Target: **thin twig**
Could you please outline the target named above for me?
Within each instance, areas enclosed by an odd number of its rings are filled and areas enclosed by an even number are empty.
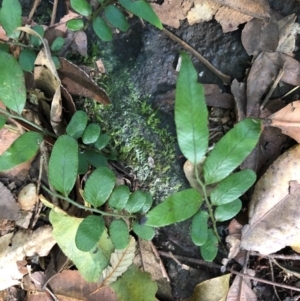
[[[204,260],[192,258],[187,257],[183,256],[177,256],[176,254],[176,258],[179,260],[186,261],[184,262],[205,266],[207,267],[216,269],[221,270],[222,266],[221,265],[209,262],[208,262]],[[169,252],[159,251],[159,254],[164,257],[171,258],[172,260],[172,257]],[[174,253],[173,256],[175,256]]]
[[[144,271],[146,271],[145,269],[145,265],[143,255],[141,243],[140,237],[138,237],[139,252],[140,254],[142,266]]]
[[[297,86],[295,87],[285,94],[283,94],[285,95],[280,98],[282,99],[286,97],[290,94],[297,90],[300,86]]]
[[[29,265],[25,266],[27,267],[28,274],[31,280],[37,284],[42,286],[42,283],[41,283],[32,277],[31,273],[31,269]],[[47,291],[50,294],[54,301],[59,301],[59,300],[50,289],[49,289],[46,285],[43,289]]]
[[[169,283],[170,281],[170,279],[160,256],[160,252],[158,252],[152,241],[150,241],[150,245],[152,250],[154,254],[158,260],[161,268],[162,273],[164,278],[166,278]]]
[[[291,255],[275,254],[265,255],[255,252],[251,252],[250,255],[253,256],[257,256],[266,258],[270,257],[269,258],[279,259],[288,260],[300,260],[300,255],[295,254]]]
[[[300,288],[295,287],[283,284],[278,283],[271,281],[266,280],[245,274],[237,272],[231,269],[228,271],[234,274],[248,279],[255,280],[255,281],[267,284],[274,286],[278,286],[279,287],[296,291],[300,292]]]
[[[38,5],[39,5],[41,0],[35,0],[35,1],[32,8],[30,12],[27,20],[27,24],[31,21],[36,10]]]
[[[281,284],[271,281],[266,280],[259,278],[235,271],[232,269],[226,269],[226,271],[230,272],[233,274],[249,279],[259,282],[268,284],[274,286],[276,286],[300,292],[300,288],[295,287],[283,284]],[[176,256],[177,259],[196,264],[201,265],[203,265],[212,268],[216,268],[220,270],[222,266],[214,263],[206,262],[203,260],[185,257],[183,256]],[[159,254],[165,257],[171,258],[169,254],[170,253],[160,251]]]
[[[51,17],[50,27],[51,26],[55,23],[55,21],[57,10],[58,0],[54,0],[53,5]]]
[[[269,257],[268,259],[271,272],[271,278],[274,283],[275,281],[274,272],[273,268],[273,264],[271,258]],[[281,300],[278,294],[276,286],[273,285],[274,292],[278,300],[278,301],[282,301]]]
[[[230,76],[226,75],[221,72],[216,68],[198,52],[188,44],[184,41],[165,28],[163,28],[162,31],[163,32],[169,37],[173,40],[178,43],[187,50],[191,52],[194,56],[198,58],[201,63],[202,63],[217,76],[222,80],[223,84],[228,85],[230,84],[231,80]]]
[[[260,110],[264,109],[267,104],[269,100],[269,99],[273,93],[282,77],[285,71],[284,69],[281,69],[278,74],[271,87],[269,91],[261,105]]]

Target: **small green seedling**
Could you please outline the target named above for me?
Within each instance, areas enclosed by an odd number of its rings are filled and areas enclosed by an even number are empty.
[[[259,120],[251,119],[245,119],[237,124],[217,142],[212,150],[208,152],[209,133],[208,124],[208,113],[202,85],[197,82],[197,73],[186,53],[182,53],[182,65],[177,81],[175,107],[175,118],[178,142],[183,155],[194,165],[194,171],[199,189],[190,189],[179,192],[171,196],[150,211],[146,216],[146,225],[157,227],[165,226],[185,220],[192,217],[191,236],[194,243],[200,247],[202,257],[207,261],[211,261],[217,256],[218,246],[221,241],[217,229],[217,222],[229,220],[239,212],[242,205],[239,197],[243,194],[252,186],[256,179],[255,172],[248,170],[232,173],[250,153],[257,143],[261,132],[261,124]],[[204,172],[199,175],[199,169]]]

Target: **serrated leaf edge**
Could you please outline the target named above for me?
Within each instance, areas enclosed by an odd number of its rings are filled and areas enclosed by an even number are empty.
[[[114,250],[116,251],[111,254],[110,262],[110,266],[107,267],[102,273],[102,281],[101,286],[109,285],[117,280],[117,278],[127,271],[127,270],[132,263],[135,255],[135,252],[136,244],[135,240],[131,235],[130,240],[128,245],[125,249],[119,250]]]

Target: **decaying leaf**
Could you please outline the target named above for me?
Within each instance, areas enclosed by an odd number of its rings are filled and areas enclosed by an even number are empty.
[[[292,56],[293,51],[294,53],[295,47],[295,43],[296,35],[300,33],[300,24],[295,22],[297,17],[294,13],[283,18],[278,21],[279,35],[279,41],[278,46],[276,50],[277,52],[281,52]]]
[[[84,279],[77,270],[65,270],[58,274],[48,282],[51,289],[52,293],[56,296],[58,300],[71,301],[80,301],[84,300],[93,301],[105,300],[106,301],[117,301],[116,296],[112,289],[108,286],[104,287],[100,290],[94,293],[93,292],[99,287],[99,283],[91,283],[84,280]],[[43,283],[45,279],[44,274],[40,272],[36,272],[32,274],[32,278],[36,281],[33,281],[27,276],[24,277],[24,289],[28,291],[34,291],[34,293],[29,295],[27,299],[29,301],[52,301],[53,299],[49,294],[49,293],[42,289],[41,283]]]
[[[244,278],[240,276],[237,275],[234,280],[229,290],[226,301],[256,301],[257,297],[255,293],[251,288],[251,284],[250,279]],[[254,271],[252,271],[248,269],[246,269],[246,273],[249,274],[253,274]]]
[[[102,281],[102,285],[108,285],[116,281],[118,277],[119,277],[124,273],[125,273],[128,268],[132,263],[135,255],[135,247],[136,243],[134,238],[131,235],[130,240],[128,246],[124,249],[120,250],[116,250],[111,254],[110,263],[110,264],[102,273],[103,280]]]
[[[10,220],[15,220],[20,217],[20,209],[13,196],[9,189],[7,188],[0,182],[0,220],[5,220],[3,219]]]
[[[27,211],[32,210],[36,203],[38,199],[36,185],[33,183],[31,183],[22,188],[18,195],[18,197],[17,199],[21,209],[25,211]]]
[[[65,128],[63,124],[62,107],[60,86],[61,84],[56,68],[52,59],[51,52],[47,40],[43,38],[36,32],[32,29],[28,27],[20,27],[16,29],[18,29],[35,36],[39,38],[42,42],[44,47],[39,53],[36,59],[35,64],[34,75],[36,87],[45,92],[49,94],[48,97],[52,97],[50,116],[50,122],[55,133],[61,135],[65,132]]]
[[[249,56],[250,55],[257,55],[261,52],[265,51],[266,52],[273,52],[277,49],[279,41],[279,29],[276,21],[273,17],[268,21],[263,20],[255,18],[246,24],[242,32],[242,43]]]
[[[185,301],[225,301],[229,288],[230,273],[222,276],[214,278],[211,279],[203,282],[197,285],[192,296],[188,299]]]
[[[227,6],[235,10],[247,15],[260,19],[267,19],[270,17],[269,12],[269,6],[267,1],[265,0],[242,0],[238,1],[234,0],[214,0],[214,2],[218,3],[224,6]]]
[[[287,246],[293,245],[298,239],[300,228],[299,211],[300,183],[299,185],[300,173],[298,166],[300,158],[300,144],[288,150],[275,161],[257,183],[249,206],[249,224],[243,228],[242,233],[241,246],[243,249],[257,251],[263,254],[268,254],[273,253]]]
[[[251,20],[253,17],[238,11],[226,6],[221,6],[218,10],[215,16],[216,21],[222,26],[222,29],[224,33],[230,32],[238,29],[238,26]]]
[[[152,4],[152,6],[156,13],[164,24],[177,28],[179,27],[181,20],[187,19],[190,25],[211,20],[215,14],[216,19],[221,25],[223,29],[223,32],[229,32],[237,29],[238,25],[247,22],[253,18],[266,19],[270,17],[268,12],[269,8],[268,3],[264,0],[258,0],[254,1],[248,0],[239,1],[229,0],[190,0],[186,1],[172,0],[166,0],[162,5]]]
[[[23,260],[27,256],[32,256],[37,254],[40,256],[46,256],[49,252],[55,243],[56,243],[52,236],[52,227],[48,226],[43,226],[34,231],[20,231],[15,234],[11,233],[5,235],[0,238],[0,290],[5,289],[13,285],[19,284],[19,280],[27,273],[27,269],[22,269],[18,266],[18,262]]]
[[[98,102],[104,104],[109,104],[110,102],[107,94],[104,89],[100,87],[81,69],[64,58],[59,58],[61,64],[61,68],[58,71],[60,77],[63,85],[68,91],[70,94],[92,98]]]
[[[269,121],[271,126],[276,127],[281,129],[283,134],[289,136],[295,140],[299,143],[300,143],[300,108],[300,102],[299,100],[291,103],[286,106],[285,107],[269,117],[268,120]]]
[[[260,107],[262,98],[270,88],[275,79],[278,75],[281,70],[284,71],[282,76],[281,81],[295,86],[300,85],[300,63],[296,60],[289,56],[282,53],[276,52],[270,53],[266,52],[262,52],[256,59],[253,64],[249,73],[247,80],[247,116],[258,117],[260,112]]]
[[[189,10],[192,6],[193,4],[193,0],[182,1],[180,0],[167,0],[161,5],[153,3],[151,5],[154,10],[158,16],[162,23],[171,26],[175,28],[179,28],[180,24],[180,20],[186,19],[186,15]]]
[[[210,21],[219,9],[220,5],[212,1],[208,0],[198,0],[194,1],[194,7],[189,11],[187,15],[187,19],[190,25],[192,25],[196,23],[200,23],[206,21]]]

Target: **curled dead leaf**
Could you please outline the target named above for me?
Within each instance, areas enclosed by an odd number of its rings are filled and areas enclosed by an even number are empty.
[[[287,151],[282,155],[270,166],[266,172],[257,183],[249,206],[249,223],[242,229],[241,248],[248,250],[257,251],[262,254],[268,254],[273,253],[287,246],[293,245],[298,239],[300,228],[299,212],[300,184],[300,168],[298,167],[300,160],[300,144]]]
[[[300,143],[300,130],[299,132],[300,126],[300,99],[289,104],[268,118],[267,121],[272,127],[276,127],[282,130],[282,133],[288,136],[289,136],[295,140],[299,143]]]

